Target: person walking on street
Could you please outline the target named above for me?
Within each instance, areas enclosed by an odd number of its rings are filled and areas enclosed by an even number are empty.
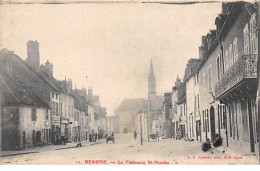
[[[134,134],[134,138],[136,141],[137,136],[137,132],[135,130]]]
[[[97,139],[97,132],[95,135],[95,143]]]

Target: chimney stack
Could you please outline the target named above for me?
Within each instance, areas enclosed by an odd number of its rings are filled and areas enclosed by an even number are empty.
[[[39,44],[36,39],[36,41],[31,41],[31,40],[27,42],[27,54],[28,58],[26,60],[27,63],[32,67],[37,70],[39,69],[40,62],[39,49]]]

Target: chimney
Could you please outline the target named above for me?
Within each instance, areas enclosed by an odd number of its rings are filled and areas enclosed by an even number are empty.
[[[176,87],[179,88],[177,87],[181,84],[181,80],[177,74],[176,82],[175,83],[175,87]]]
[[[93,97],[92,86],[89,90],[88,88],[88,100],[89,102],[93,102]]]
[[[39,49],[39,44],[36,39],[36,41],[31,41],[31,40],[27,42],[27,54],[28,58],[26,60],[27,63],[32,67],[37,70],[39,69],[40,62]]]

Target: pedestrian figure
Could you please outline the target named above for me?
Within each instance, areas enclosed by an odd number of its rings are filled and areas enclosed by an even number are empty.
[[[96,134],[92,133],[92,142],[93,142],[97,141],[95,139],[95,135]]]
[[[112,136],[114,136],[114,133],[112,131]]]
[[[95,143],[97,139],[97,132],[95,135]]]
[[[134,134],[134,138],[136,141],[137,136],[137,132],[135,130]]]
[[[202,144],[202,149],[204,152],[209,151],[213,154],[213,152],[211,148],[211,144],[208,138],[205,143]]]
[[[93,135],[89,134],[89,142],[92,142],[92,136]]]

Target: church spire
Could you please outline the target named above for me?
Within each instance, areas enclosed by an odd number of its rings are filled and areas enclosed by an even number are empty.
[[[151,95],[153,94],[156,95],[156,82],[154,73],[153,69],[153,65],[152,60],[151,58],[150,67],[150,71],[148,77],[148,94]]]
[[[152,59],[151,58],[150,67],[150,71],[149,76],[154,76],[153,67]]]
[[[153,65],[152,60],[151,58],[150,66],[150,70],[148,78],[148,82],[155,81],[155,77],[153,69]]]

